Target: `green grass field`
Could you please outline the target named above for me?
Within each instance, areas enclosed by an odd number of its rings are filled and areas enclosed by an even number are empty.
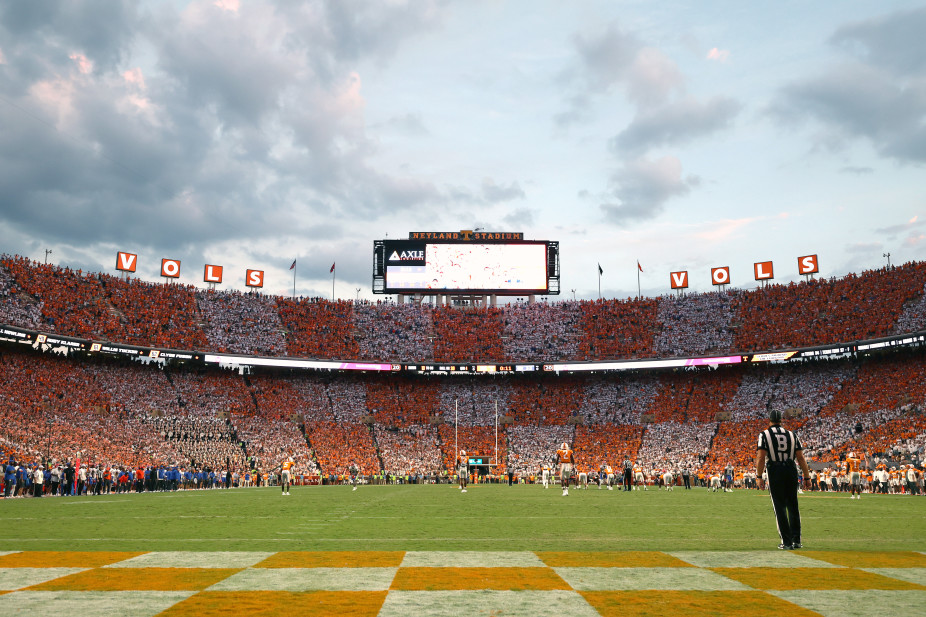
[[[465,495],[449,485],[408,486],[365,486],[352,493],[350,487],[295,487],[288,498],[272,488],[134,494],[71,498],[13,499],[0,502],[3,525],[0,550],[149,551],[342,551],[346,550],[407,551],[477,551],[750,550],[775,548],[778,539],[768,494],[742,490],[731,493],[710,493],[704,489],[636,492],[572,489],[565,498],[556,487],[472,485]],[[926,551],[926,498],[867,495],[855,502],[843,494],[805,494],[800,500],[805,548],[816,550],[887,551]]]

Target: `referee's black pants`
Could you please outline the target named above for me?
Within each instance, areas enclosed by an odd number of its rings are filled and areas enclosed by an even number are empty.
[[[632,487],[632,470],[624,470],[624,491],[630,491]]]
[[[769,464],[767,468],[769,489],[777,522],[778,529],[782,544],[789,545],[801,542],[801,524],[798,503],[798,477],[797,470],[793,462],[782,464]]]

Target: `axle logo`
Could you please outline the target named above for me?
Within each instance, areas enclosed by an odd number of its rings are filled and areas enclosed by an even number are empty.
[[[415,251],[395,251],[391,254],[389,260],[392,261],[421,260],[425,260],[425,251],[421,250]]]

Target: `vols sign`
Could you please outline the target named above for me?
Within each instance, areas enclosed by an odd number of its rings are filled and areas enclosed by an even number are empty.
[[[179,278],[181,261],[177,260],[168,259],[162,259],[161,272],[161,277],[175,278]]]
[[[678,272],[670,272],[670,283],[672,289],[684,289],[689,287],[688,280],[688,271],[682,271]]]
[[[713,285],[725,285],[730,283],[730,273],[728,265],[723,267],[711,268],[711,279]]]
[[[116,269],[121,271],[130,272],[135,272],[137,267],[137,256],[138,255],[119,251],[117,254],[117,258]]]
[[[248,269],[246,272],[246,285],[249,287],[254,287],[258,288],[263,287],[264,281],[264,271],[260,270],[256,270]]]
[[[773,271],[773,265],[772,261],[768,261],[764,262],[760,262],[754,263],[755,281],[770,280],[774,278]]]
[[[204,282],[209,283],[221,283],[222,279],[223,267],[215,265],[206,265],[204,272]]]
[[[817,256],[816,254],[805,256],[798,258],[798,266],[799,274],[804,275],[814,274],[819,272],[819,268]]]

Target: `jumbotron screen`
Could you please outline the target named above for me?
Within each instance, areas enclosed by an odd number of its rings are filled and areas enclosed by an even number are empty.
[[[387,240],[385,244],[385,293],[469,292],[500,293],[530,293],[543,294],[548,292],[547,261],[547,243],[542,241],[515,243],[430,243],[425,241]]]

